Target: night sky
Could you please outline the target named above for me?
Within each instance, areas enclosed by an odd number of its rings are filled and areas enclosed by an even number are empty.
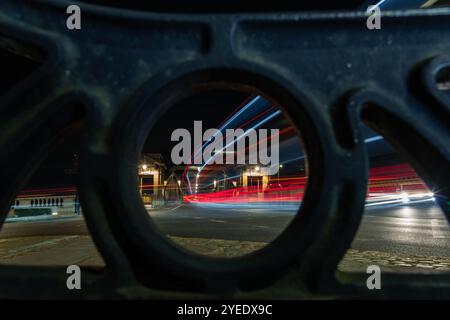
[[[202,121],[203,125],[203,133],[206,129],[213,128],[218,128],[242,103],[246,102],[249,97],[254,97],[250,94],[234,91],[227,91],[215,90],[191,96],[184,99],[175,104],[161,119],[151,131],[148,139],[144,147],[143,153],[161,153],[168,167],[172,166],[170,159],[171,149],[178,142],[171,142],[171,135],[174,130],[180,128],[184,128],[193,133],[194,121]]]

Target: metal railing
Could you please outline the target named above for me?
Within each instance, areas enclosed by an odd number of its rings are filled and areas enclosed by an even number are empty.
[[[361,129],[363,122],[376,130],[393,144],[409,161],[435,195],[436,200],[449,218],[450,150],[450,95],[442,87],[442,76],[450,67],[450,8],[382,13],[382,30],[367,30],[364,12],[285,13],[197,14],[137,12],[82,4],[82,29],[73,31],[65,27],[67,1],[25,1],[5,0],[0,2],[0,48],[27,57],[39,64],[33,73],[0,95],[0,194],[1,222],[5,219],[11,203],[28,178],[66,129],[83,121],[85,134],[83,151],[79,161],[81,202],[90,233],[106,264],[105,270],[86,270],[82,291],[72,292],[65,288],[66,272],[60,268],[42,268],[0,266],[0,297],[160,298],[165,297],[301,297],[312,294],[330,297],[450,297],[450,275],[417,276],[405,275],[387,276],[383,291],[367,292],[365,274],[346,274],[335,270],[356,233],[363,212],[367,187],[368,158]],[[283,108],[297,127],[300,123],[309,165],[309,186],[305,193],[300,213],[276,240],[258,252],[235,259],[223,259],[194,256],[175,247],[150,224],[138,191],[130,188],[136,181],[132,168],[137,166],[140,137],[148,131],[153,119],[170,106],[177,96],[220,83],[245,87],[272,96]],[[20,288],[22,283],[31,283],[26,292]]]

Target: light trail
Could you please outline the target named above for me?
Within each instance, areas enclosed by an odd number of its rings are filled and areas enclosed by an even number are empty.
[[[384,140],[384,137],[377,135],[379,136],[375,136],[368,138],[367,138],[363,141],[366,143],[371,143],[377,141]]]
[[[213,156],[208,159],[202,167],[200,167],[200,172],[202,171],[204,167],[210,163],[217,155],[221,153],[227,148],[231,145],[237,142],[241,139],[249,134],[249,130],[258,128],[259,127],[265,123],[269,121],[280,114],[281,114],[281,110],[278,110],[259,122],[259,123],[255,125],[251,128],[235,139],[220,150]]]
[[[245,111],[251,107],[255,102],[261,98],[260,96],[256,96],[256,97],[239,109],[239,107],[236,109],[240,111],[237,111],[237,113],[235,109],[235,113],[219,127],[219,131],[212,137],[214,137],[239,116]],[[189,175],[189,171],[190,165],[187,165],[182,175],[182,180],[187,180],[187,182],[189,189],[189,193],[192,193],[192,188]],[[194,152],[193,156],[190,156],[192,157],[194,163],[198,152],[202,151],[208,142],[205,142],[199,150],[195,151]]]
[[[417,175],[411,166],[405,163],[397,165],[371,168],[369,177],[367,199],[368,206],[405,202],[405,193],[408,199],[407,203],[419,203],[416,201],[432,201],[434,194],[429,191],[424,183]],[[184,201],[192,203],[236,203],[253,202],[257,203],[268,202],[301,202],[307,186],[308,177],[298,176],[293,176],[277,177],[271,176],[265,188],[258,186],[237,187],[219,191],[199,193],[193,195],[185,196]],[[216,180],[216,182],[238,178],[241,175],[235,175],[230,177]],[[207,189],[207,187],[213,185],[209,183],[203,189]]]
[[[256,101],[261,97],[257,96],[247,104],[238,112],[235,114],[227,121],[218,128],[218,130],[210,139],[216,138],[220,131],[221,132],[234,120],[247,109]],[[209,141],[205,142],[195,153],[192,160],[194,164],[197,157],[197,155],[200,153],[201,156],[201,151],[206,147]],[[256,118],[260,117],[260,116],[265,113],[269,111],[267,109],[266,111],[262,113],[255,117]],[[241,125],[245,127],[245,124]]]

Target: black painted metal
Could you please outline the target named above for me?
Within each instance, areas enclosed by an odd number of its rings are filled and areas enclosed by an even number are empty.
[[[107,265],[103,271],[87,270],[82,291],[70,292],[65,287],[66,271],[60,268],[20,268],[0,266],[0,297],[162,298],[241,297],[304,297],[312,295],[334,297],[450,297],[450,275],[428,276],[399,275],[383,283],[384,291],[369,292],[366,288],[366,275],[345,274],[336,271],[336,266],[352,242],[363,212],[367,182],[368,161],[361,131],[363,121],[376,129],[405,155],[436,195],[440,205],[449,219],[450,147],[450,93],[437,89],[436,78],[442,68],[450,65],[450,9],[383,13],[381,30],[368,31],[364,13],[348,12],[306,13],[177,14],[128,11],[82,4],[82,30],[66,30],[66,1],[0,1],[0,47],[30,55],[43,64],[27,78],[0,96],[0,221],[4,220],[11,201],[63,131],[83,120],[85,125],[84,151],[80,161],[81,179],[79,187],[86,220],[93,238]],[[297,126],[300,122],[310,167],[310,181],[301,212],[281,235],[269,246],[248,256],[232,259],[213,259],[189,254],[171,245],[153,226],[145,222],[145,212],[136,190],[128,187],[135,183],[130,167],[135,167],[143,138],[161,113],[184,94],[219,84],[254,89],[274,98]]]

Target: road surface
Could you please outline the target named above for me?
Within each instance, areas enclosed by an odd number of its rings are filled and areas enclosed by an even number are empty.
[[[442,256],[450,257],[450,233],[447,221],[439,208],[429,202],[424,204],[404,205],[393,207],[377,207],[367,208],[355,240],[352,245],[352,249],[380,251],[401,254]],[[277,236],[291,220],[293,215],[292,210],[278,210],[261,207],[252,208],[232,207],[210,207],[183,204],[158,210],[151,210],[150,214],[161,230],[172,236],[269,242]],[[0,238],[6,238],[45,235],[88,235],[83,219],[76,218],[58,219],[46,221],[19,223],[6,223],[0,233]]]

